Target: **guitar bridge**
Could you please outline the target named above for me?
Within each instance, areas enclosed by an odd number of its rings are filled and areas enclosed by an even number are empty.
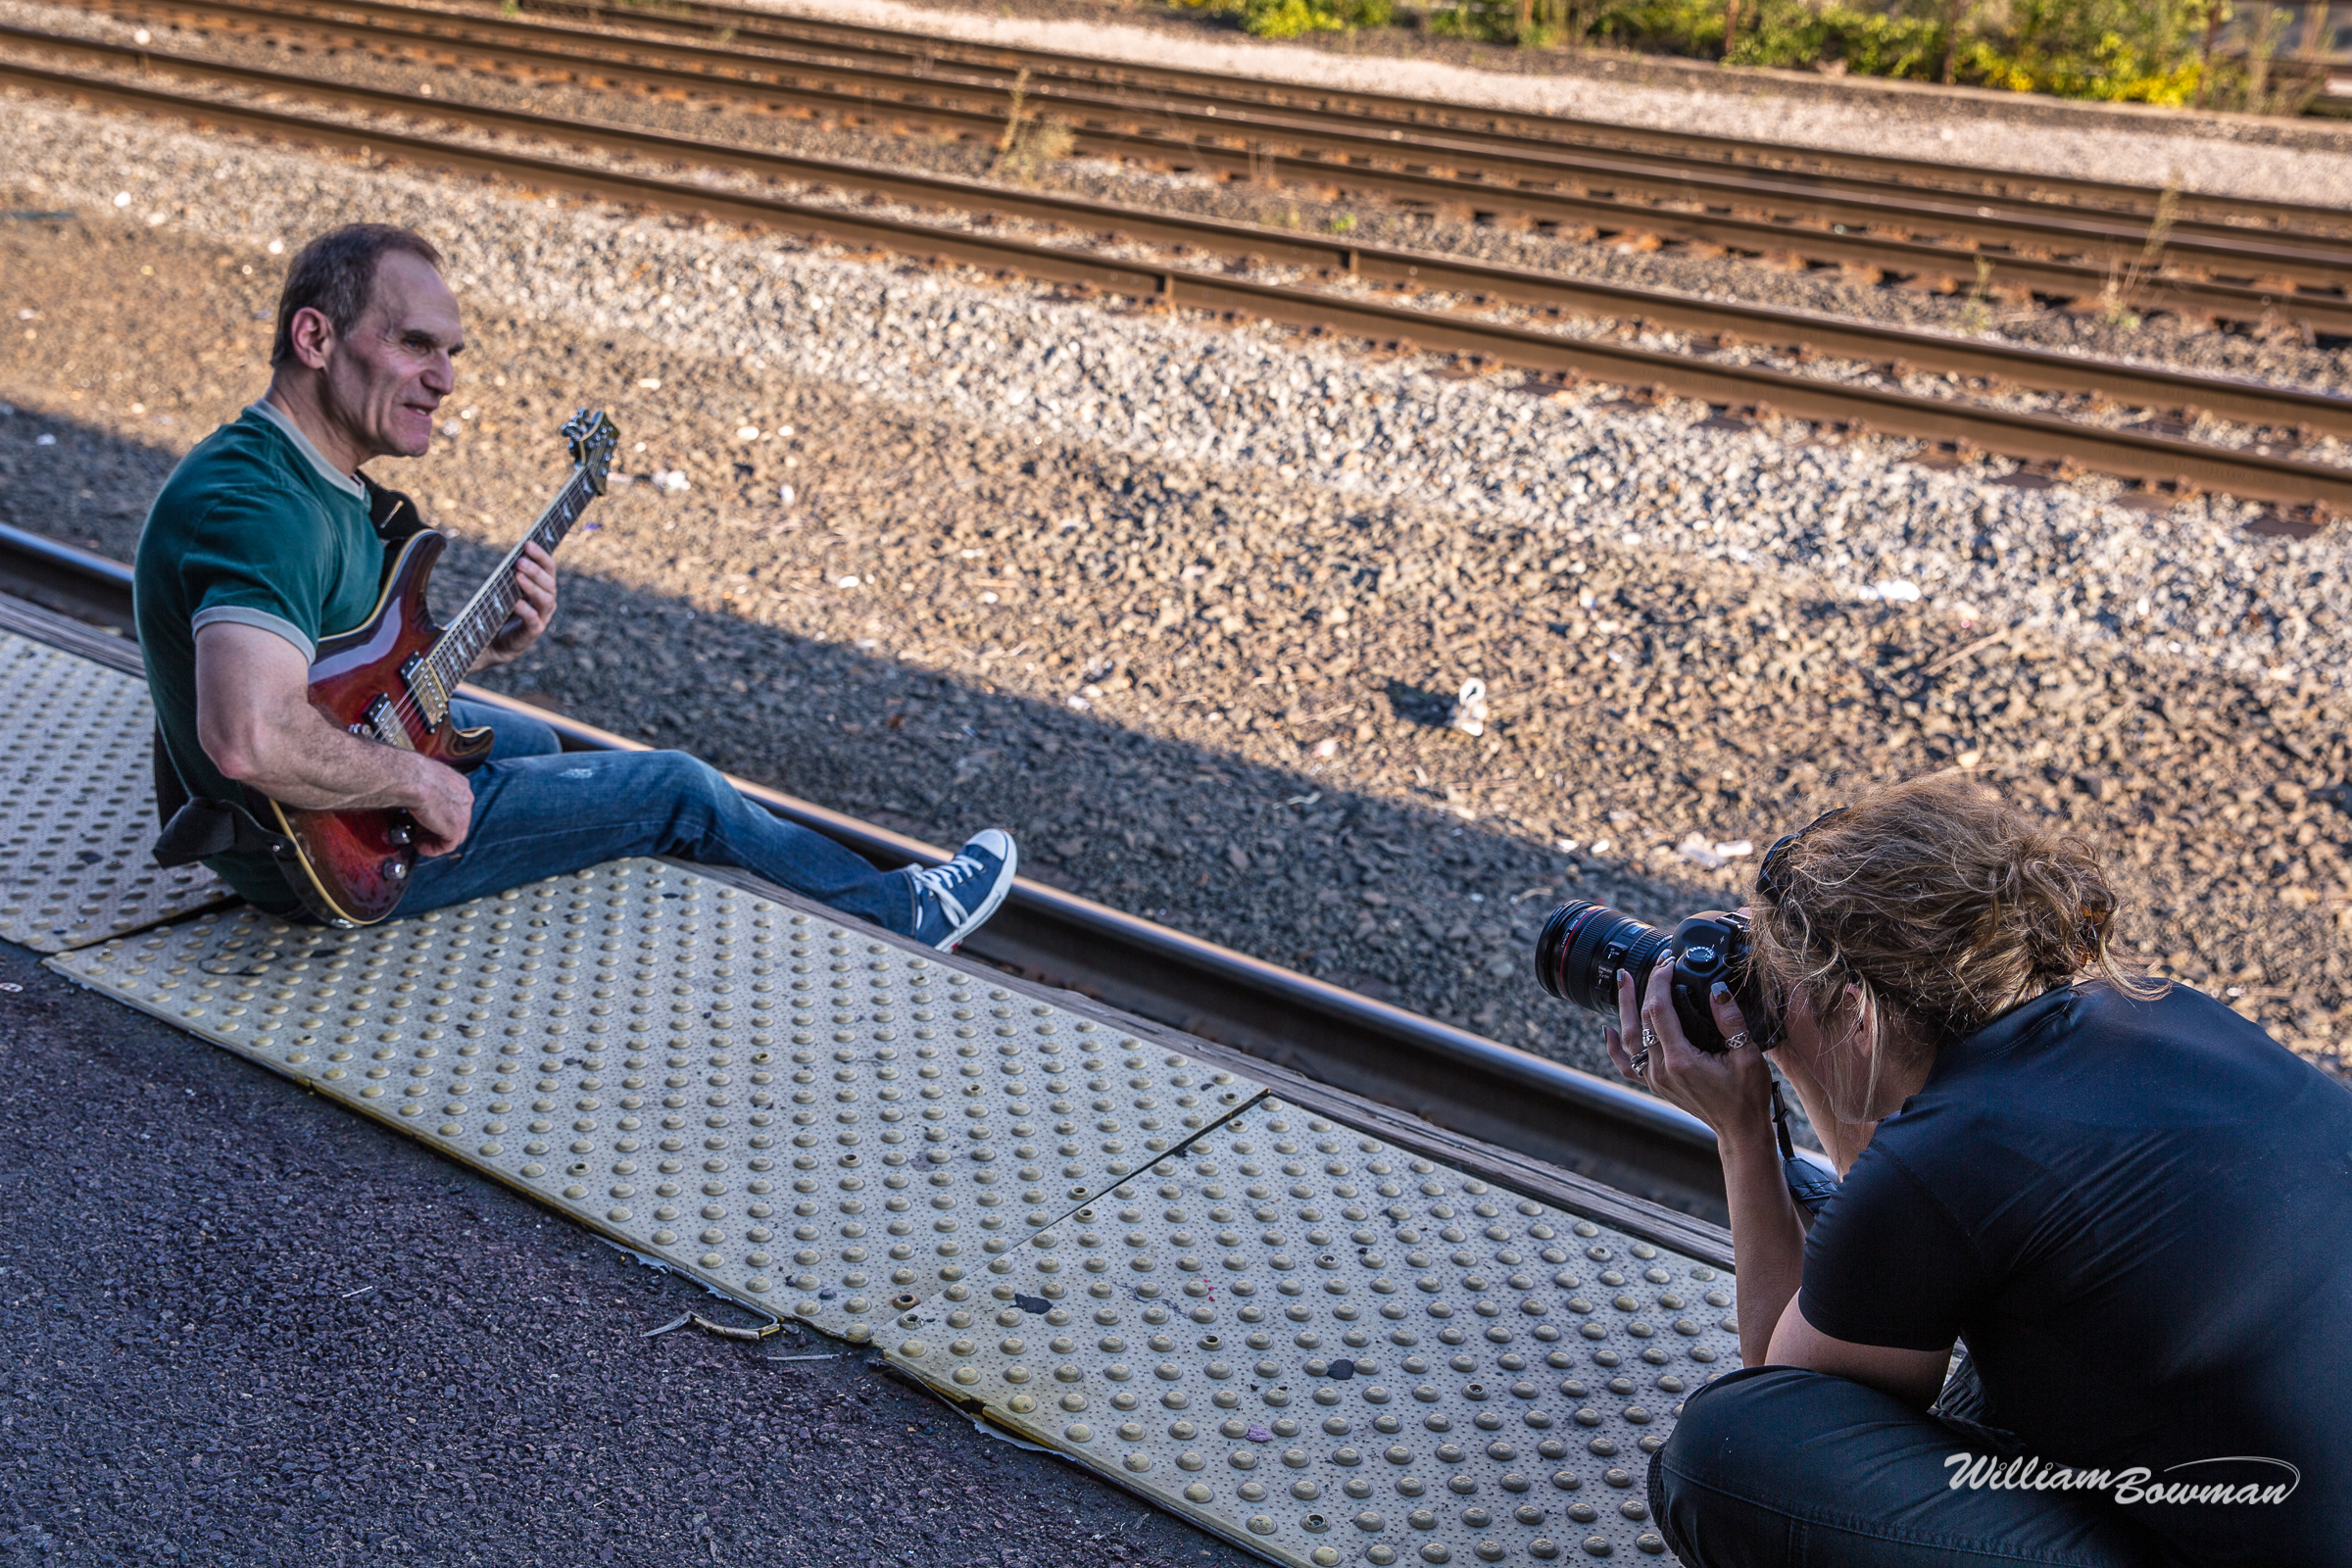
[[[401,750],[414,751],[415,746],[399,716],[393,702],[388,696],[379,695],[368,707],[360,722],[350,726],[350,732]]]
[[[428,728],[437,729],[447,716],[449,710],[449,698],[428,659],[421,653],[411,655],[401,667],[400,672],[419,710],[426,719]]]

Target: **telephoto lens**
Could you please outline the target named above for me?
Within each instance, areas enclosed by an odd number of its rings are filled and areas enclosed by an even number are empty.
[[[1546,993],[1615,1022],[1618,1015],[1616,976],[1620,970],[1631,971],[1639,1008],[1661,953],[1673,955],[1669,986],[1677,1016],[1693,1047],[1717,1054],[1726,1048],[1709,1001],[1713,984],[1728,985],[1750,1021],[1764,1017],[1755,1001],[1748,957],[1748,921],[1743,914],[1709,910],[1688,917],[1669,932],[1596,903],[1578,900],[1556,908],[1544,925],[1535,949],[1537,979]]]
[[[1639,992],[1669,939],[1668,933],[1597,903],[1579,901],[1564,905],[1551,913],[1537,941],[1537,978],[1546,993],[1576,1006],[1614,1018],[1618,1009],[1616,975],[1620,969],[1631,969]]]

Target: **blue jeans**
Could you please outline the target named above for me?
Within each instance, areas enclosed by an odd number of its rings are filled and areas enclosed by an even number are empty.
[[[911,932],[916,914],[914,887],[906,870],[884,872],[833,840],[773,815],[742,796],[712,767],[680,752],[563,754],[555,731],[533,718],[460,701],[452,712],[462,727],[491,726],[496,736],[489,758],[468,775],[474,802],[468,838],[454,854],[418,858],[399,912],[422,912],[625,856],[665,856],[736,867],[894,932]]]
[[[1767,1366],[1739,1370],[1691,1396],[1668,1444],[1651,1459],[1649,1503],[1667,1542],[1688,1568],[1962,1568],[1972,1565],[2057,1565],[2061,1568],[2180,1568],[2186,1561],[2102,1496],[2056,1492],[1952,1489],[1945,1458],[1957,1452],[1990,1453],[1986,1430],[1965,1419],[1950,1423],[1857,1382],[1795,1368]]]

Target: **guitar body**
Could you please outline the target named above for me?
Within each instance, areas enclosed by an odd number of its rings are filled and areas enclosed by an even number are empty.
[[[329,721],[353,734],[430,757],[463,770],[480,761],[493,744],[492,730],[457,728],[424,658],[442,634],[426,607],[431,572],[446,548],[446,535],[427,529],[411,536],[395,560],[375,610],[361,626],[322,641],[310,671],[309,701]],[[298,850],[297,895],[316,916],[333,925],[366,925],[386,918],[401,900],[416,858],[415,822],[398,809],[310,810],[269,802],[270,809]]]
[[[459,729],[449,710],[459,682],[508,622],[519,596],[515,573],[528,545],[553,553],[587,505],[604,492],[618,434],[603,414],[583,409],[562,427],[576,466],[527,535],[447,627],[433,624],[426,603],[430,575],[446,547],[446,535],[424,528],[409,536],[392,563],[374,610],[361,626],[322,641],[309,672],[308,701],[331,722],[359,739],[425,756],[462,770],[480,762],[493,746],[491,729]],[[405,893],[416,859],[417,824],[400,809],[304,809],[253,795],[254,814],[292,843],[293,854],[278,853],[294,894],[318,919],[342,928],[371,924],[390,916]]]

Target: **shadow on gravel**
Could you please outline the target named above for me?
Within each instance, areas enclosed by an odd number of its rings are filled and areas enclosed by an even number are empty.
[[[1399,681],[1391,680],[1387,685],[1385,693],[1395,716],[1404,721],[1431,728],[1443,727],[1450,722],[1454,714],[1455,697],[1446,693],[1430,691]]]
[[[1724,903],[1723,889],[1642,878],[1473,816],[1442,782],[1415,785],[1407,802],[1346,788],[1306,755],[1297,766],[1272,765],[1002,688],[982,673],[927,668],[849,644],[806,636],[576,570],[565,577],[565,614],[544,649],[484,683],[653,744],[692,751],[728,771],[951,848],[981,826],[1004,826],[1022,841],[1025,872],[1037,879],[1491,1036],[1590,1066],[1602,1059],[1596,1028],[1536,991],[1529,957],[1542,920],[1562,898],[1600,898],[1651,918]],[[1398,717],[1442,741],[1476,742],[1446,729],[1453,698],[1392,685]],[[442,597],[452,605],[494,561],[488,549],[461,542],[443,569]]]
[[[985,671],[931,670],[843,642],[815,639],[582,570],[576,553],[564,567],[564,604],[555,628],[532,656],[487,677],[484,684],[651,744],[690,750],[726,770],[947,846],[984,825],[1005,826],[1022,840],[1025,870],[1039,879],[1432,1016],[1589,1067],[1602,1062],[1597,1026],[1540,996],[1529,976],[1529,954],[1544,915],[1563,897],[1603,898],[1652,919],[1724,902],[1723,889],[1655,881],[1551,848],[1524,828],[1476,820],[1433,775],[1401,801],[1347,789],[1302,748],[1298,765],[1279,767],[1125,724],[1118,715],[1005,692]],[[71,419],[0,417],[0,519],[126,560],[145,503],[172,467],[172,455]],[[1453,697],[1391,679],[1384,687],[1393,717],[1445,743],[1477,744],[1446,728]],[[496,562],[493,550],[459,535],[435,577],[437,607],[452,611]],[[1102,704],[1172,709],[1184,700],[1173,659],[1104,678],[1133,684]],[[422,492],[425,480],[414,471],[395,477]]]

